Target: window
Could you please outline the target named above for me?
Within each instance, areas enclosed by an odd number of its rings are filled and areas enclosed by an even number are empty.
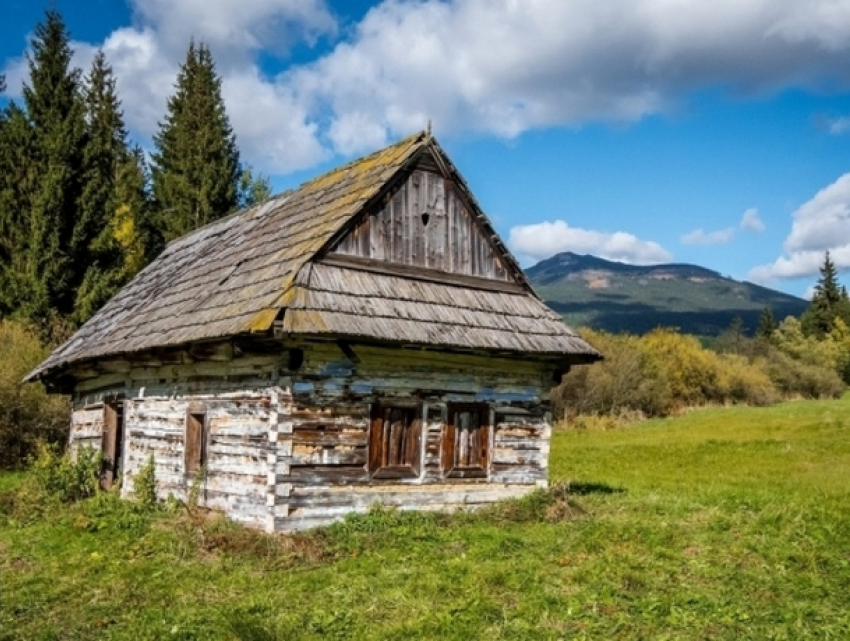
[[[449,405],[447,422],[442,442],[443,469],[446,475],[452,477],[487,477],[490,457],[490,441],[489,408],[483,405]]]
[[[207,451],[207,434],[205,414],[196,412],[187,412],[186,422],[184,460],[184,470],[187,477],[193,477],[202,466],[206,465]]]
[[[372,406],[369,442],[369,470],[373,478],[414,478],[419,476],[421,468],[421,422],[419,409],[376,404]]]

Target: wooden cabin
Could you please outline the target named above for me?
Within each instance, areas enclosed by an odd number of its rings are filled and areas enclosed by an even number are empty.
[[[101,447],[109,460],[103,483],[121,478],[121,494],[132,496],[134,477],[152,455],[160,497],[186,498],[193,482],[199,484],[202,503],[241,522],[275,532],[319,526],[378,503],[403,509],[449,510],[486,504],[546,486],[551,424],[549,390],[572,365],[593,362],[601,356],[537,298],[517,263],[500,240],[447,155],[429,134],[421,133],[326,174],[259,205],[214,222],[175,241],[60,348],[27,377],[73,397],[69,448]]]

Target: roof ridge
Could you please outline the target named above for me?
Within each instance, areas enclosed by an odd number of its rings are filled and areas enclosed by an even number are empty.
[[[187,240],[193,237],[215,225],[220,224],[234,218],[245,216],[269,203],[294,194],[313,183],[321,181],[334,174],[342,172],[362,163],[367,162],[385,153],[389,150],[398,147],[402,147],[420,139],[425,142],[431,142],[433,138],[428,131],[422,130],[394,143],[384,146],[367,155],[355,158],[344,164],[333,168],[323,173],[308,179],[296,186],[288,188],[250,206],[235,210],[211,221],[183,235],[173,239],[166,244],[166,249],[179,242]]]

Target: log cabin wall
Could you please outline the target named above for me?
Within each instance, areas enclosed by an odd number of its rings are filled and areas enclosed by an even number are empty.
[[[338,254],[471,276],[487,278],[506,282],[512,280],[508,270],[450,180],[438,173],[417,169],[393,192],[382,208],[368,215],[338,243],[333,252]]]
[[[235,521],[266,529],[269,515],[274,515],[274,507],[268,508],[269,496],[275,496],[274,476],[277,453],[276,435],[279,416],[289,409],[288,380],[277,377],[278,357],[234,359],[228,363],[198,363],[190,365],[133,368],[126,373],[124,385],[117,385],[112,374],[90,379],[78,387],[73,402],[70,450],[85,446],[100,448],[101,444],[105,400],[122,398],[124,419],[123,449],[121,462],[122,494],[125,498],[133,495],[135,477],[153,454],[159,499],[166,499],[170,494],[186,502],[196,476],[188,467],[186,434],[190,417],[202,418],[201,449],[194,453],[205,470],[202,481],[199,474],[199,505],[222,511]]]
[[[334,343],[303,345],[305,360],[293,383],[292,406],[284,435],[279,436],[280,444],[290,443],[289,473],[278,475],[276,530],[294,530],[328,524],[351,512],[364,512],[375,502],[403,509],[444,510],[471,507],[521,495],[547,484],[549,443],[551,432],[548,396],[552,374],[545,365],[512,359],[351,345],[349,357]],[[370,409],[378,401],[385,405],[411,409],[422,423],[421,468],[416,475],[408,478],[378,479],[369,471]],[[490,459],[485,475],[471,478],[450,478],[440,457],[450,408],[458,403],[487,408]]]
[[[71,413],[71,426],[69,444],[69,452],[73,458],[76,454],[77,450],[82,447],[88,447],[100,449],[103,435],[104,421],[103,404],[99,402],[94,405],[74,408]]]
[[[200,488],[199,504],[222,511],[235,520],[271,531],[297,530],[327,524],[353,511],[366,511],[374,502],[405,509],[446,510],[475,506],[523,494],[546,485],[551,428],[547,403],[552,371],[544,364],[514,359],[329,342],[300,342],[294,345],[304,356],[296,372],[288,372],[287,355],[232,359],[228,362],[131,368],[120,387],[110,374],[81,383],[74,400],[72,447],[100,445],[104,400],[124,397],[123,496],[133,495],[133,479],[153,453],[160,498],[170,495],[187,501],[194,475],[187,472],[187,426],[191,416],[203,420],[206,476]],[[375,403],[402,408],[421,422],[421,455],[415,476],[404,478],[377,478],[369,468],[370,416]],[[473,406],[481,410],[488,426],[487,463],[483,476],[449,477],[443,460],[449,410],[457,406]]]

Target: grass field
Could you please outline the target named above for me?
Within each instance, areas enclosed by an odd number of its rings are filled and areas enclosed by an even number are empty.
[[[552,451],[552,481],[570,483],[570,502],[555,492],[474,515],[438,516],[377,511],[319,533],[281,542],[216,521],[200,525],[178,512],[150,515],[106,497],[65,508],[32,523],[0,512],[0,639],[478,639],[637,638],[666,639],[847,639],[850,629],[850,396],[838,401],[788,403],[770,408],[712,409],[608,432],[556,431]],[[0,491],[7,495],[25,480],[20,476],[0,476]]]

